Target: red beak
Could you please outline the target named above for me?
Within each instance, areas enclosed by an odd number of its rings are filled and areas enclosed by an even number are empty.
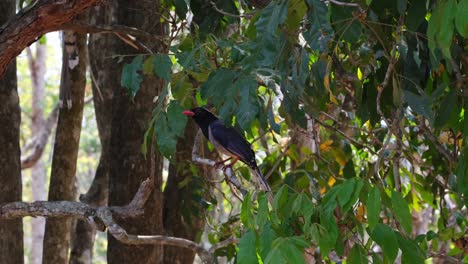
[[[181,113],[187,116],[194,116],[195,114],[195,113],[189,110],[186,110]]]

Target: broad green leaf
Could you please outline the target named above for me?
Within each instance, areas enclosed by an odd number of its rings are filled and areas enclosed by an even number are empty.
[[[160,112],[156,117],[154,123],[156,139],[159,151],[166,157],[170,159],[172,158],[176,151],[176,147],[177,141],[172,131],[170,130],[166,114],[164,112]]]
[[[310,21],[310,28],[304,33],[304,37],[310,46],[312,50],[317,50],[321,52],[328,51],[328,43],[332,38],[334,33],[330,21],[330,14],[329,9],[326,4],[322,1],[318,0],[308,0],[307,3],[309,7],[308,15],[307,16]]]
[[[451,54],[450,50],[454,31],[454,22],[455,14],[454,9],[455,11],[457,6],[455,0],[448,0],[444,3],[439,1],[439,5],[445,5],[442,16],[443,18],[441,22],[440,29],[438,36],[438,43],[445,57],[451,59]]]
[[[237,81],[236,82],[236,86],[239,86],[241,96],[240,101],[239,108],[236,115],[238,124],[240,125],[243,130],[247,131],[251,130],[251,124],[257,115],[260,108],[258,104],[257,87],[258,85],[256,80],[250,76],[246,76]]]
[[[309,244],[300,244],[300,245],[294,242],[298,242],[293,240],[295,238],[289,238],[286,243],[282,246],[280,250],[281,250],[288,261],[286,262],[289,263],[299,264],[303,263],[305,264],[304,253],[304,247]]]
[[[393,211],[397,219],[408,234],[411,234],[412,226],[412,217],[409,208],[408,204],[404,198],[402,197],[401,193],[392,190],[392,194],[391,198]]]
[[[280,189],[276,194],[273,200],[273,211],[277,211],[285,205],[287,201],[288,197],[288,189],[286,185],[283,185]]]
[[[275,232],[271,227],[270,224],[266,224],[263,228],[263,232],[260,234],[259,241],[260,252],[259,252],[262,259],[264,261],[266,260],[267,256],[271,251],[272,243],[276,238],[277,236]]]
[[[175,11],[177,15],[180,19],[185,19],[188,11],[188,7],[186,2],[184,1],[186,0],[174,0],[175,10]]]
[[[426,8],[425,3],[424,1],[411,1],[410,6],[407,12],[408,13],[406,21],[407,21],[407,25],[408,29],[415,32],[424,21],[426,12]]]
[[[437,111],[434,123],[434,126],[439,129],[446,128],[448,126],[453,128],[454,127],[449,125],[459,122],[458,121],[460,111],[459,106],[457,102],[457,94],[456,89],[451,89],[450,93],[446,95],[446,97],[442,100],[439,111]]]
[[[255,233],[251,231],[248,231],[248,232],[244,234],[239,243],[239,250],[237,256],[237,263],[240,264],[254,264],[258,263],[258,261],[256,251],[256,240]]]
[[[464,0],[460,1],[457,7],[455,18],[455,25],[457,30],[464,38],[468,38],[468,15],[467,17],[468,11],[468,1]]]
[[[155,54],[151,56],[153,56],[153,60],[154,70],[157,76],[169,82],[171,81],[172,66],[172,62],[168,55],[166,54]]]
[[[386,256],[390,263],[393,263],[397,255],[398,251],[398,245],[397,238],[393,230],[389,226],[379,223],[378,223],[374,229],[370,234],[371,238],[382,248],[384,256]]]
[[[263,9],[262,9],[259,17],[255,24],[257,32],[257,36],[259,34],[275,35],[279,25],[283,24],[287,16],[288,8],[287,1],[281,0],[283,1],[273,2]]]
[[[129,92],[132,99],[135,97],[140,88],[140,85],[143,79],[140,72],[141,72],[142,68],[143,61],[143,57],[142,55],[138,55],[133,59],[131,63],[125,64],[122,69],[121,84],[121,86],[125,88]]]
[[[320,212],[320,224],[326,229],[326,234],[319,238],[319,244],[321,251],[322,256],[326,256],[332,250],[335,245],[338,238],[338,229],[335,218],[333,212],[335,211],[328,209]],[[336,208],[337,203],[336,200],[332,200]],[[329,207],[332,208],[332,206]]]
[[[410,239],[406,238],[399,234],[397,234],[398,244],[402,251],[402,263],[405,264],[424,264],[425,262],[425,254],[416,242]]]
[[[367,217],[369,226],[372,230],[375,227],[378,222],[380,218],[381,202],[381,197],[379,189],[377,187],[373,187],[369,194],[366,206],[367,206]]]
[[[347,264],[366,264],[368,263],[367,252],[363,247],[356,243],[351,250],[351,251],[348,256]]]
[[[268,201],[267,197],[265,193],[261,193],[259,196],[258,203],[258,211],[256,219],[256,223],[259,228],[261,228],[265,225],[268,220],[269,212],[268,205]]]
[[[186,124],[187,120],[186,116],[182,114],[183,109],[179,104],[177,101],[172,100],[169,104],[167,111],[168,119],[168,123],[171,130],[174,134],[175,135],[179,137],[183,137]]]
[[[431,98],[426,95],[417,95],[409,91],[405,90],[403,91],[405,100],[411,108],[412,110],[418,114],[422,115],[426,118],[432,123],[433,123],[434,118],[434,114],[431,106],[432,102]]]
[[[251,195],[252,194],[248,193],[247,194],[244,198],[244,200],[241,207],[241,211],[240,218],[243,224],[252,230],[255,229],[255,225],[253,211],[252,204]]]
[[[342,207],[344,212],[346,212],[344,209],[344,207],[350,200],[353,195],[354,190],[356,183],[355,179],[350,179],[341,184],[341,187],[337,193],[337,197],[340,207]]]
[[[405,14],[405,12],[407,8],[408,0],[397,0],[397,8],[399,13],[401,14]]]

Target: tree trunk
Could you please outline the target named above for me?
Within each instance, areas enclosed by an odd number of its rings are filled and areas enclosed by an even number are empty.
[[[45,86],[46,60],[46,45],[42,44],[38,41],[35,45],[36,49],[35,55],[33,55],[31,49],[28,47],[28,59],[32,82],[32,111],[31,138],[37,138],[45,126],[44,112]],[[31,218],[31,264],[42,264],[42,247],[44,235],[45,222],[45,218]],[[31,185],[32,201],[41,201],[46,200],[46,172],[44,163],[40,157],[36,164],[31,169],[32,184]]]
[[[22,199],[22,191],[20,153],[19,138],[21,117],[17,89],[16,64],[16,60],[13,60],[8,66],[4,75],[0,79],[0,127],[9,129],[0,129],[0,204],[8,202],[18,201]],[[11,220],[0,220],[0,264],[19,264],[23,263],[23,238],[22,219],[15,219]],[[6,22],[9,18],[15,14],[15,0],[4,0],[0,2],[0,25]]]
[[[175,163],[170,164],[168,178],[164,192],[164,225],[166,235],[185,238],[194,241],[199,240],[205,223],[204,219],[204,210],[199,202],[200,199],[205,198],[206,186],[203,186],[205,182],[200,176],[193,175],[192,171],[190,168],[192,157],[192,151],[195,137],[199,129],[194,122],[189,121],[185,130],[184,137],[178,141],[176,159]],[[193,263],[194,255],[193,251],[176,247],[166,246],[164,253],[164,263]],[[180,187],[182,182],[187,182],[184,186]],[[199,175],[208,175],[203,173],[199,173]]]
[[[129,94],[119,85],[115,86],[113,101],[113,113],[110,148],[110,156],[109,205],[124,205],[130,202],[142,181],[148,177],[153,180],[154,190],[145,207],[145,212],[142,216],[131,219],[116,219],[129,234],[154,235],[163,234],[162,209],[162,157],[156,153],[153,145],[148,146],[148,152],[145,158],[142,153],[141,148],[147,127],[152,116],[153,100],[161,90],[163,82],[155,77],[145,77],[135,98],[131,99]],[[117,24],[135,27],[157,35],[162,35],[166,32],[160,22],[158,10],[159,1],[135,1],[117,0]],[[162,246],[148,245],[130,246],[121,243],[109,235],[107,258],[109,264],[119,263],[161,263],[163,255]],[[120,41],[113,50],[117,54],[123,54],[142,53]],[[166,52],[161,44],[153,39],[147,41],[140,39],[144,44],[155,52]],[[113,63],[120,65],[116,72],[108,72],[114,78],[121,75],[122,63],[119,64],[118,59],[114,59]],[[125,56],[124,62],[128,63],[133,59]]]
[[[117,39],[114,35],[106,34],[90,34],[88,47],[89,53],[90,71],[92,82],[93,100],[95,109],[95,113],[101,145],[101,154],[99,164],[93,181],[87,193],[80,196],[80,201],[96,206],[102,206],[107,204],[108,192],[109,164],[109,146],[112,116],[112,106],[113,88],[119,86],[119,80],[115,77],[118,71],[118,66],[113,60],[107,59],[113,54],[112,48]],[[93,225],[86,221],[79,220],[77,221],[72,241],[72,246],[70,260],[70,264],[91,264],[93,257],[93,249],[96,231]],[[110,18],[113,12],[108,8],[98,7],[93,10],[91,17],[92,23],[101,24],[109,24]]]
[[[70,109],[63,108],[60,110],[58,123],[56,131],[56,138],[53,152],[52,169],[50,183],[48,200],[52,201],[57,200],[75,200],[75,180],[76,166],[81,128],[84,100],[84,94],[86,79],[86,64],[87,60],[86,47],[86,34],[76,33],[75,43],[79,60],[77,65],[72,69],[68,68],[70,59],[64,47],[63,56],[61,90],[69,88],[71,92],[72,105]],[[44,264],[51,263],[55,264],[66,263],[68,260],[68,256],[70,237],[71,219],[47,219],[45,231],[43,261]]]

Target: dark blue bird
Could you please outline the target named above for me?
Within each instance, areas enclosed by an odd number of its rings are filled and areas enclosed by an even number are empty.
[[[216,116],[206,109],[201,107],[197,107],[183,112],[184,115],[191,116],[201,129],[204,135],[213,145],[217,151],[229,157],[229,158],[219,163],[223,164],[230,159],[234,160],[227,166],[232,166],[239,160],[247,165],[254,173],[261,188],[266,192],[270,192],[270,188],[257,165],[254,152],[251,147],[251,144],[240,134],[233,128],[225,126],[223,122],[216,117]]]

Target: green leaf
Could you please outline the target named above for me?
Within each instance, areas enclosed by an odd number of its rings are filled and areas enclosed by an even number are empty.
[[[153,56],[153,60],[154,70],[157,76],[169,82],[171,81],[172,66],[172,62],[170,58],[167,54],[155,54],[151,56]]]
[[[334,34],[330,21],[330,14],[329,9],[326,4],[322,1],[318,0],[308,0],[307,2],[309,9],[307,17],[311,20],[310,23],[310,28],[304,33],[304,37],[307,42],[310,46],[312,50],[317,50],[321,52],[328,51],[328,43],[332,38]]]
[[[253,211],[251,195],[252,194],[248,193],[247,194],[244,198],[241,208],[240,218],[242,223],[253,231],[255,228],[254,216]]]
[[[142,69],[143,57],[142,55],[138,55],[133,59],[131,63],[125,64],[122,69],[121,84],[121,86],[125,88],[129,92],[132,99],[135,97],[140,88],[140,85],[143,79],[140,73]]]
[[[405,14],[406,8],[407,8],[408,0],[397,0],[397,8],[399,13],[401,14]]]
[[[273,211],[277,211],[285,205],[288,199],[288,189],[286,185],[283,185],[280,189],[276,194],[273,200]]]
[[[168,123],[169,127],[174,134],[175,135],[179,137],[183,137],[186,124],[187,120],[186,116],[182,114],[183,109],[184,110],[177,101],[171,100],[168,107],[167,111],[168,119]]]
[[[409,30],[413,31],[417,31],[417,30],[421,24],[422,23],[424,22],[426,13],[426,9],[425,2],[423,1],[411,1],[410,6],[407,12],[408,13],[406,21],[407,21],[407,26]]]
[[[256,222],[257,226],[261,228],[267,223],[269,214],[268,204],[268,200],[266,195],[265,193],[261,193],[259,196],[258,203],[258,211],[256,219]]]
[[[425,254],[416,242],[410,239],[406,238],[399,234],[397,234],[398,244],[402,251],[402,263],[404,264],[408,263],[409,264],[424,264],[425,262]]]
[[[265,261],[268,255],[271,251],[272,243],[276,238],[277,236],[273,229],[271,227],[269,223],[264,226],[263,231],[260,235],[259,242],[260,250],[260,254],[261,258]]]
[[[304,246],[303,239],[296,237],[285,238],[283,237],[279,237],[273,241],[273,245],[271,250],[266,259],[265,258],[265,263],[292,263],[296,264],[306,263],[303,254],[303,250]],[[308,244],[306,241],[305,245],[307,246]]]
[[[184,1],[186,0],[174,0],[175,10],[176,13],[179,18],[183,20],[184,19],[186,18],[186,15],[188,11],[188,7],[186,2]]]
[[[367,206],[367,217],[369,226],[372,230],[375,227],[378,222],[380,218],[381,202],[381,197],[379,189],[377,187],[373,187],[369,194],[366,206]]]
[[[425,95],[417,95],[409,91],[405,90],[403,91],[405,100],[411,108],[412,110],[418,114],[422,115],[426,118],[432,123],[433,123],[434,118],[434,114],[431,107],[432,102],[431,98],[424,94]]]
[[[467,17],[468,11],[468,1],[462,1],[464,0],[460,1],[457,7],[455,18],[455,25],[457,30],[464,38],[468,38],[468,15]]]
[[[367,264],[368,262],[367,255],[368,255],[366,251],[363,247],[356,243],[351,250],[348,256],[347,264]]]
[[[254,78],[250,76],[246,76],[237,81],[236,82],[236,86],[239,86],[240,92],[242,95],[240,99],[240,103],[239,108],[236,115],[238,123],[245,132],[251,130],[251,124],[257,115],[260,108],[258,104],[257,87],[258,86],[257,82]]]
[[[240,264],[254,264],[258,263],[258,261],[256,251],[256,240],[255,233],[251,231],[249,231],[244,234],[239,243],[239,250],[237,256],[237,263]]]
[[[156,139],[159,151],[166,157],[170,159],[172,158],[176,151],[176,147],[177,141],[174,135],[170,129],[167,118],[166,113],[162,112],[157,114],[154,124]]]
[[[443,99],[440,105],[440,108],[435,117],[434,126],[439,129],[450,127],[450,124],[457,123],[460,111],[459,106],[457,102],[457,96],[456,89],[451,89],[450,93]]]
[[[393,230],[389,226],[379,223],[378,223],[370,235],[373,240],[382,248],[384,256],[388,259],[390,263],[393,263],[397,255],[398,251],[398,245],[397,238]]]
[[[392,191],[391,201],[392,203],[393,211],[397,219],[408,234],[411,234],[412,226],[412,217],[409,208],[408,204],[404,198],[402,197],[401,193],[394,191]]]
[[[259,17],[255,24],[257,32],[257,35],[261,35],[266,34],[271,36],[276,34],[279,25],[283,24],[287,16],[288,11],[288,7],[287,2],[289,1],[279,1],[277,2],[273,2],[263,9],[262,9]]]

